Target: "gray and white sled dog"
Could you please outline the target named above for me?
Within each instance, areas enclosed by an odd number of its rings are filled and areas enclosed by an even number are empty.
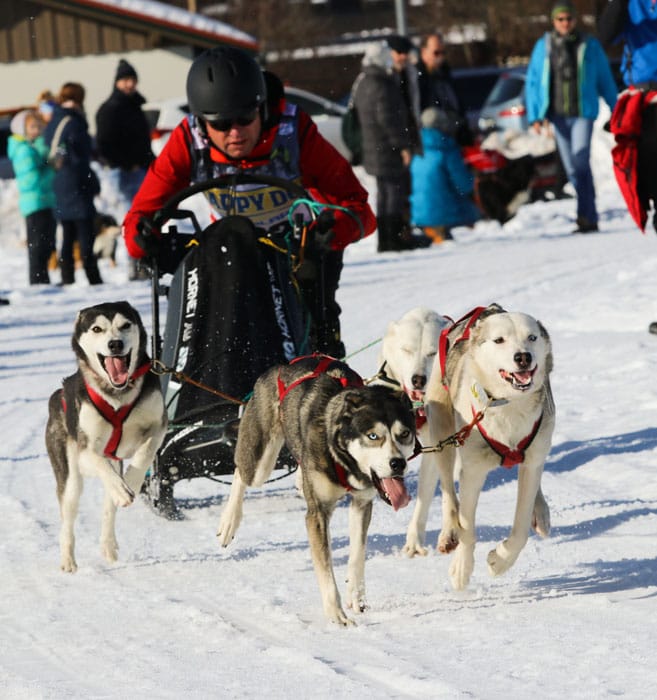
[[[119,301],[88,307],[77,314],[71,343],[79,369],[63,381],[63,386],[50,396],[46,440],[47,451],[55,474],[61,518],[60,545],[62,570],[69,573],[77,570],[74,549],[74,526],[83,485],[83,477],[96,476],[102,480],[105,492],[100,543],[103,556],[109,562],[117,561],[118,546],[115,534],[116,508],[130,505],[139,492],[146,473],[165,435],[167,420],[159,379],[149,371],[151,363],[147,353],[147,335],[138,312],[127,302]],[[122,470],[124,460],[130,460],[126,470]]]
[[[280,450],[284,443],[298,462],[301,473],[303,493],[307,503],[306,523],[311,553],[325,613],[329,620],[342,625],[354,624],[343,609],[333,570],[329,528],[329,522],[337,502],[347,494],[351,495],[349,522],[350,549],[347,570],[346,608],[360,613],[366,608],[364,572],[367,531],[376,494],[396,510],[406,506],[410,500],[403,479],[415,442],[414,417],[407,397],[385,386],[363,386],[362,379],[345,364],[327,356],[317,355],[298,359],[287,365],[275,366],[259,377],[241,418],[235,454],[236,467],[229,498],[220,519],[217,535],[221,545],[227,546],[234,537],[242,518],[242,505],[246,486],[261,486],[270,475]]]
[[[550,523],[549,509],[541,490],[542,471],[550,448],[555,419],[555,411],[549,381],[553,363],[551,342],[547,331],[539,321],[524,313],[507,312],[496,304],[475,310],[441,332],[438,357],[428,383],[426,395],[427,416],[433,445],[472,423],[477,412],[483,409],[483,419],[475,425],[461,448],[449,447],[425,456],[419,481],[417,502],[408,530],[404,550],[408,555],[425,554],[424,539],[429,506],[440,476],[442,495],[442,528],[438,540],[438,550],[445,553],[455,550],[449,573],[452,586],[459,591],[467,586],[474,568],[475,516],[479,496],[489,471],[497,467],[518,465],[518,486],[515,516],[509,536],[488,554],[489,574],[500,575],[512,566],[527,542],[530,526],[543,538],[549,535]],[[455,490],[455,470],[457,451],[459,459],[459,503]]]

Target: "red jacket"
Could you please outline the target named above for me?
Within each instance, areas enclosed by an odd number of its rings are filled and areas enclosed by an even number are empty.
[[[342,250],[350,243],[373,233],[376,227],[376,220],[373,212],[367,201],[368,194],[354,174],[349,163],[320,135],[315,124],[306,113],[300,112],[299,117],[299,141],[300,147],[299,164],[302,185],[316,201],[340,206],[348,209],[359,218],[362,225],[362,233],[356,221],[346,213],[335,210],[335,236],[331,244],[333,249]],[[191,141],[189,121],[185,118],[173,131],[168,142],[159,157],[152,163],[123,223],[123,232],[128,252],[132,257],[139,258],[144,257],[145,253],[134,240],[137,233],[137,226],[142,216],[151,216],[172,196],[190,184],[192,172],[192,156],[188,145]],[[272,145],[278,126],[274,126],[263,133],[250,156],[236,164],[212,145],[210,152],[213,161],[237,165],[246,172],[268,161]]]

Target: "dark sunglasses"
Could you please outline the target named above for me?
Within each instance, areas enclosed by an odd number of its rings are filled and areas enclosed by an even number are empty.
[[[214,120],[205,120],[212,128],[222,132],[227,132],[235,125],[244,127],[253,123],[259,114],[257,109],[252,112],[238,117]]]
[[[573,16],[558,16],[560,17],[555,17],[554,20],[558,22],[571,22],[573,18],[571,17]]]
[[[435,50],[433,53],[434,56],[438,56],[445,55],[445,51],[443,50]]]

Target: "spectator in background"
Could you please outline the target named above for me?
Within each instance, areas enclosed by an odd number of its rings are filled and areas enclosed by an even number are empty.
[[[616,102],[617,88],[606,56],[598,39],[577,30],[575,8],[571,2],[563,1],[555,4],[551,10],[552,31],[544,34],[536,43],[532,52],[526,78],[526,103],[528,120],[536,132],[540,132],[542,124],[546,119],[552,123],[558,150],[568,178],[574,187],[577,195],[577,216],[575,233],[598,232],[598,216],[595,199],[595,190],[590,164],[590,154],[593,125],[599,111],[599,97],[603,97],[612,111]]]
[[[392,35],[387,38],[387,43],[391,51],[393,74],[397,79],[407,117],[412,154],[421,152],[422,148],[420,136],[420,98],[418,76],[418,72],[416,67],[409,57],[411,52],[415,52],[415,46],[407,37],[399,35]]]
[[[94,238],[93,221],[95,214],[94,198],[100,191],[99,181],[91,166],[92,142],[83,108],[85,89],[80,83],[69,82],[62,85],[51,121],[46,126],[44,137],[50,149],[50,160],[54,167],[55,216],[62,226],[62,242],[59,258],[62,284],[66,285],[74,283],[75,268],[73,254],[73,243],[78,240],[83,266],[90,285],[102,283],[93,249]]]
[[[48,270],[48,261],[55,248],[56,223],[53,212],[55,197],[53,190],[54,171],[48,164],[48,148],[42,135],[43,123],[38,112],[30,110],[23,110],[14,116],[11,122],[11,130],[12,134],[8,140],[8,155],[11,160],[19,193],[19,208],[26,221],[29,279],[30,284],[46,284],[50,282]]]
[[[151,149],[150,128],[142,107],[145,102],[144,97],[137,91],[138,77],[134,67],[122,58],[118,65],[114,81],[114,88],[109,98],[101,105],[96,114],[96,145],[100,161],[108,167],[115,170],[117,187],[124,201],[123,211],[118,213],[121,218],[128,210],[145,177],[147,169],[154,157]],[[136,279],[144,277],[144,273],[138,272],[134,261],[130,259],[129,279]]]
[[[654,0],[609,0],[598,24],[598,34],[603,45],[607,47],[619,41],[624,43],[621,69],[625,85],[640,91],[639,98],[644,102],[639,110],[625,110],[626,115],[640,118],[640,125],[631,125],[639,134],[636,144],[636,177],[631,179],[635,182],[637,199],[645,217],[650,209],[651,201],[653,209],[657,212],[657,93],[657,20],[657,5]],[[657,334],[657,322],[652,322],[649,327],[650,333]],[[632,97],[624,93],[618,107],[625,106],[625,99]],[[624,115],[613,114],[612,123],[618,118],[622,121]],[[657,231],[657,213],[653,217],[653,224]],[[619,181],[624,195],[625,189]]]
[[[423,154],[414,156],[411,163],[412,192],[411,197],[411,219],[414,224],[422,228],[425,234],[436,243],[451,239],[450,227],[474,224],[482,216],[473,202],[474,177],[463,161],[459,147],[454,138],[458,126],[448,112],[431,106],[421,114]]]
[[[420,46],[420,58],[417,65],[420,100],[420,107],[422,111],[430,107],[437,107],[448,113],[457,124],[457,131],[455,137],[458,144],[462,146],[471,144],[473,140],[464,111],[455,91],[450,67],[446,59],[446,51],[444,39],[441,33],[437,32],[426,35],[422,38]]]
[[[393,71],[393,59],[390,47],[384,42],[377,42],[369,45],[362,60],[362,76],[353,97],[362,131],[362,164],[367,173],[375,177],[377,185],[377,210],[378,252],[399,251],[418,247],[415,236],[411,236],[408,212],[409,180],[408,170],[414,146],[409,112],[405,105],[398,80]]]

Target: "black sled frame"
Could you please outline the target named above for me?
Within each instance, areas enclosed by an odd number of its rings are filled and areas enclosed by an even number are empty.
[[[153,369],[160,374],[169,420],[169,428],[142,490],[155,512],[169,519],[179,519],[183,516],[174,498],[174,486],[178,481],[202,477],[228,484],[234,469],[234,453],[242,407],[257,377],[271,365],[292,359],[281,352],[260,359],[249,370],[246,391],[244,386],[227,388],[220,370],[213,374],[206,361],[204,367],[182,368],[179,325],[182,304],[190,305],[190,300],[183,298],[185,266],[190,257],[184,246],[195,238],[203,246],[203,238],[217,223],[202,230],[193,211],[178,208],[179,204],[192,195],[216,188],[228,188],[241,184],[267,185],[286,191],[295,200],[307,200],[309,195],[299,185],[280,178],[261,175],[234,174],[213,179],[184,189],[169,200],[153,216],[153,224],[159,229],[168,221],[190,220],[194,229],[194,236],[179,233],[174,222],[161,236],[169,253],[168,267],[175,269],[170,286],[162,284],[163,275],[172,270],[162,270],[156,261],[151,264],[152,343]],[[297,293],[295,309],[292,269],[289,255],[281,253],[280,241],[271,241],[270,245],[260,246],[259,252],[267,256],[266,266],[271,282],[272,268],[276,268],[274,277],[288,287],[277,292],[283,300],[287,299],[286,315],[291,321],[294,348],[285,354],[299,355],[306,351],[307,321],[302,302]],[[296,471],[297,464],[284,447],[275,468],[284,472],[271,480],[280,479]],[[288,249],[299,245],[304,224],[304,214],[294,216],[295,222],[291,235],[286,241]],[[167,295],[169,303],[165,333],[161,335],[160,297]],[[244,229],[236,234],[249,238],[251,223],[243,217],[229,217],[234,224]],[[180,410],[184,391],[192,393],[185,406]],[[212,377],[209,382],[201,378],[209,373]],[[313,210],[308,208],[310,218],[316,217]],[[272,345],[266,336],[261,342]],[[179,265],[171,264],[179,258]]]

